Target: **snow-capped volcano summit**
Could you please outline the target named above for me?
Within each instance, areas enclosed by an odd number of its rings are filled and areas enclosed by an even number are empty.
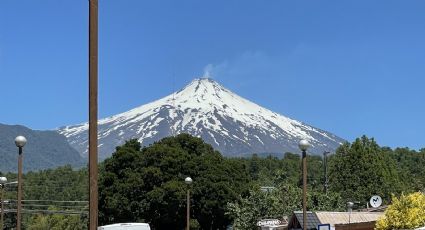
[[[143,145],[147,145],[164,137],[181,133],[188,133],[201,138],[225,155],[235,155],[255,153],[273,153],[298,152],[298,143],[300,139],[307,139],[312,145],[311,152],[316,153],[335,150],[344,140],[328,132],[318,129],[276,113],[262,107],[239,96],[224,87],[212,79],[200,78],[194,80],[181,90],[166,97],[123,113],[99,120],[98,131],[100,160],[110,156],[117,146],[132,138],[137,138]],[[58,132],[66,136],[70,144],[87,158],[88,128],[88,123],[59,128]]]

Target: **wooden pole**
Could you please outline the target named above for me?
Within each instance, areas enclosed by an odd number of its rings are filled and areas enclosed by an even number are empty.
[[[89,203],[89,230],[97,230],[98,220],[98,164],[98,141],[97,137],[98,103],[98,0],[89,0],[89,188],[90,192]]]

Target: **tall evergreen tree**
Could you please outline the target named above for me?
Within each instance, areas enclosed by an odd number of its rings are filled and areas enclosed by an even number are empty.
[[[372,195],[380,195],[384,200],[389,201],[392,193],[399,194],[402,188],[402,184],[397,170],[395,161],[381,149],[374,139],[370,139],[363,135],[361,138],[357,138],[352,144],[346,143],[338,148],[335,155],[330,158],[330,186],[331,190],[341,193],[344,199],[348,201],[357,201],[365,205]]]

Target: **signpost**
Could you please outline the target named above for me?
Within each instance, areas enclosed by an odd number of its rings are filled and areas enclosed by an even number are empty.
[[[281,225],[282,223],[282,221],[277,219],[263,219],[265,220],[261,220],[257,222],[257,226],[261,227],[262,226],[278,225]]]

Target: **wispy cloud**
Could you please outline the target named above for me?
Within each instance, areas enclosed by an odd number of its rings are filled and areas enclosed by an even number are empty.
[[[213,63],[207,64],[204,68],[203,77],[213,78],[222,81],[239,80],[243,79],[243,82],[252,81],[257,81],[265,78],[278,77],[282,71],[282,66],[284,61],[282,57],[273,57],[259,51],[248,51],[229,59],[223,60],[222,62],[214,64]]]
[[[212,76],[212,72],[213,68],[214,68],[212,64],[209,64],[205,66],[204,69],[203,77],[210,78],[214,77]]]

